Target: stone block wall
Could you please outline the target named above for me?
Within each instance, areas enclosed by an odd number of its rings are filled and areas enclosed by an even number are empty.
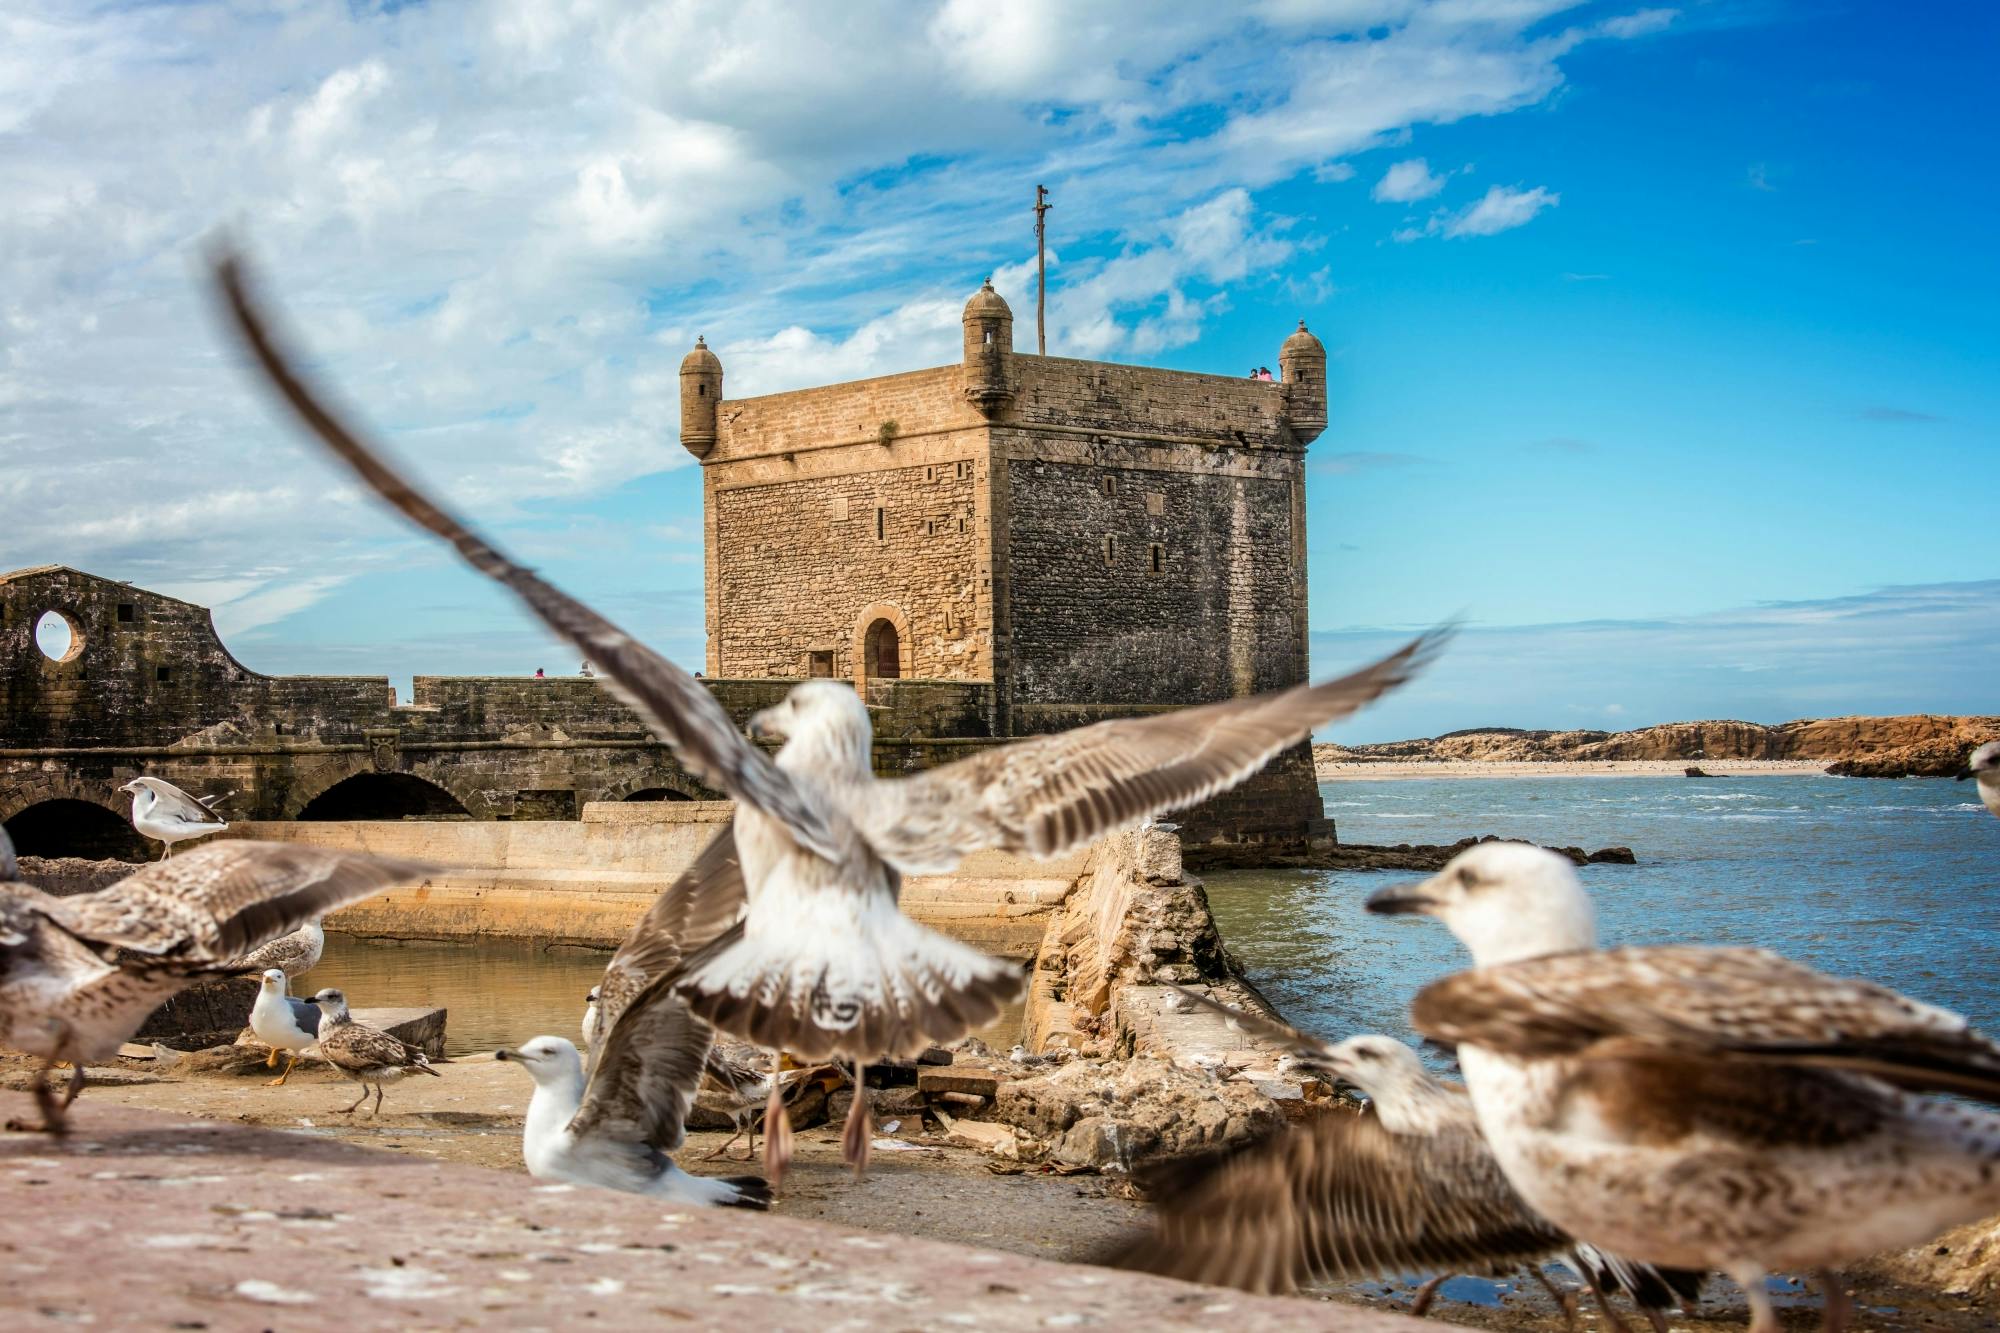
[[[1283,385],[1251,379],[1056,357],[1016,356],[1013,361],[1017,390],[1009,423],[1023,427],[1049,426],[1132,435],[1208,438],[1219,443],[1269,444],[1289,441]]]

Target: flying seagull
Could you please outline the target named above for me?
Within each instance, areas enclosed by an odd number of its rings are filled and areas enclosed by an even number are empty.
[[[197,799],[165,780],[151,777],[137,777],[117,789],[133,796],[132,823],[143,836],[164,843],[162,859],[170,858],[173,843],[202,837],[225,830],[229,825],[215,813],[213,807],[229,795]]]
[[[281,969],[274,967],[262,972],[259,992],[251,1010],[249,1024],[252,1033],[271,1048],[268,1064],[275,1069],[280,1051],[286,1052],[289,1058],[283,1073],[268,1086],[281,1086],[287,1081],[301,1054],[316,1044],[321,1012],[313,1003],[287,996],[287,976]]]
[[[232,959],[309,919],[397,884],[419,881],[435,871],[429,863],[300,845],[236,841],[200,847],[183,856],[181,863],[156,862],[97,892],[56,898],[20,881],[11,845],[0,832],[0,1044],[45,1059],[33,1088],[45,1131],[63,1132],[63,1112],[82,1088],[85,1063],[108,1059],[158,1005],[196,980],[234,974]],[[47,1085],[48,1070],[61,1060],[74,1066],[66,1093],[60,1099]]]
[[[345,1077],[361,1085],[361,1095],[341,1112],[351,1114],[368,1098],[371,1087],[375,1096],[371,1115],[379,1115],[385,1085],[417,1072],[441,1078],[424,1052],[380,1030],[353,1020],[343,991],[326,987],[309,998],[320,1012],[316,1038],[323,1058]]]
[[[577,1047],[563,1038],[541,1035],[516,1048],[496,1050],[496,1059],[522,1063],[535,1082],[523,1134],[523,1155],[530,1174],[538,1178],[619,1190],[685,1204],[767,1208],[770,1187],[758,1177],[709,1179],[683,1171],[669,1156],[685,1142],[685,1116],[701,1077],[712,1032],[676,1000],[664,1005],[634,1004],[603,1034],[601,1051],[587,1079]],[[658,988],[671,990],[664,978]]]
[[[1435,655],[1449,631],[1432,631],[1371,666],[1336,680],[1025,740],[906,779],[878,781],[871,768],[871,725],[860,695],[841,681],[808,680],[750,720],[751,735],[785,739],[775,760],[737,731],[702,683],[502,553],[413,486],[314,396],[275,344],[247,289],[241,261],[225,253],[215,273],[230,314],[274,387],[325,445],[411,521],[452,544],[470,565],[509,588],[552,629],[598,666],[610,688],[644,718],[693,776],[736,800],[733,840],[744,897],[741,920],[686,961],[677,988],[697,1014],[742,1040],[814,1061],[837,1057],[854,1062],[857,1093],[843,1136],[843,1157],[859,1172],[865,1168],[871,1134],[863,1067],[868,1061],[950,1042],[993,1020],[1022,987],[1020,970],[911,921],[896,905],[903,875],[948,873],[968,854],[988,847],[1051,858],[1145,818],[1197,803],[1244,781],[1285,748],[1407,681]]]
[[[1981,800],[1989,812],[2000,817],[2000,741],[1990,741],[1979,746],[1970,757],[1966,769],[1957,775],[1960,780],[1975,779]]]
[[[1463,852],[1431,879],[1371,895],[1370,911],[1434,915],[1469,948],[1475,967],[1425,987],[1413,1001],[1412,1022],[1428,1038],[1456,1044],[1481,1128],[1508,1178],[1535,1209],[1582,1240],[1651,1263],[1727,1273],[1745,1289],[1755,1333],[1778,1330],[1763,1278],[1773,1271],[1817,1270],[1826,1284],[1825,1328],[1846,1329],[1853,1309],[1834,1268],[1869,1255],[1919,1244],[1954,1226],[2000,1211],[2000,1113],[1919,1095],[1937,1091],[2000,1102],[2000,1047],[1955,1015],[1867,982],[1830,977],[1761,949],[1678,947],[1598,949],[1592,905],[1567,860],[1537,847],[1493,842]]]
[[[1158,1199],[1156,1234],[1128,1252],[1130,1265],[1171,1276],[1268,1293],[1288,1293],[1307,1283],[1438,1269],[1417,1291],[1410,1313],[1423,1316],[1442,1283],[1456,1271],[1497,1272],[1522,1263],[1572,1317],[1572,1296],[1553,1287],[1539,1261],[1559,1255],[1582,1275],[1613,1329],[1626,1329],[1604,1295],[1607,1285],[1625,1289],[1659,1333],[1667,1328],[1658,1311],[1698,1297],[1701,1275],[1632,1264],[1579,1244],[1530,1208],[1506,1179],[1481,1134],[1465,1091],[1432,1078],[1413,1049],[1387,1036],[1364,1035],[1329,1044],[1269,1018],[1231,1009],[1193,991],[1181,991],[1195,1003],[1226,1015],[1237,1027],[1285,1046],[1305,1064],[1360,1089],[1371,1100],[1372,1116],[1323,1115],[1304,1126],[1188,1166],[1168,1168],[1169,1180],[1149,1191]]]
[[[233,968],[246,973],[262,973],[271,968],[279,968],[286,978],[295,978],[307,972],[319,962],[323,954],[325,938],[322,922],[316,918],[308,921],[297,930],[273,940],[232,963]]]

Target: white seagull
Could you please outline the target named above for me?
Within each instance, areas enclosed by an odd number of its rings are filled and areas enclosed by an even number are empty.
[[[177,842],[195,839],[225,830],[228,826],[212,808],[232,794],[197,799],[165,780],[151,777],[138,777],[117,789],[133,796],[132,824],[140,834],[164,844],[162,859],[170,858],[172,846]]]
[[[283,1073],[269,1082],[268,1086],[282,1086],[288,1079],[302,1053],[316,1044],[321,1012],[313,1003],[287,996],[287,978],[284,970],[274,967],[262,972],[259,992],[251,1010],[249,1024],[254,1035],[270,1047],[269,1067],[276,1067],[280,1051],[286,1052],[289,1058]]]
[[[683,1204],[766,1208],[770,1189],[760,1178],[707,1179],[684,1171],[668,1156],[684,1144],[686,1112],[701,1078],[711,1033],[678,1002],[629,1008],[605,1036],[602,1051],[587,1080],[577,1047],[561,1037],[541,1035],[517,1048],[496,1050],[496,1059],[521,1063],[535,1081],[524,1128],[523,1155],[530,1174],[537,1178],[618,1190]]]
[[[1834,1269],[1869,1255],[1919,1244],[1954,1226],[2000,1211],[2000,1114],[1919,1094],[1945,1091],[2000,1102],[2000,1047],[1955,1015],[1867,982],[1830,977],[1760,949],[1661,947],[1598,950],[1592,905],[1567,860],[1538,847],[1491,842],[1463,852],[1431,879],[1371,895],[1371,911],[1437,916],[1470,950],[1475,968],[1424,987],[1412,1006],[1413,1025],[1428,1037],[1456,1045],[1482,1130],[1509,1179],[1534,1208],[1585,1242],[1650,1263],[1727,1273],[1745,1289],[1755,1333],[1779,1328],[1763,1281],[1770,1272],[1817,1270],[1826,1283],[1825,1328],[1846,1329],[1853,1306]]]
[[[1667,1328],[1659,1312],[1698,1297],[1702,1274],[1630,1263],[1579,1244],[1530,1208],[1507,1180],[1484,1140],[1465,1090],[1432,1078],[1410,1046],[1386,1036],[1364,1035],[1329,1044],[1267,1017],[1233,1010],[1193,991],[1181,991],[1191,1002],[1226,1015],[1236,1027],[1285,1046],[1305,1065],[1361,1090],[1370,1099],[1371,1115],[1326,1114],[1254,1144],[1187,1165],[1170,1165],[1149,1191],[1156,1199],[1156,1233],[1128,1252],[1128,1263],[1154,1272],[1266,1293],[1287,1293],[1306,1283],[1433,1270],[1437,1273],[1417,1290],[1410,1313],[1424,1316],[1442,1283],[1455,1272],[1498,1272],[1519,1264],[1554,1297],[1574,1324],[1573,1297],[1550,1283],[1538,1263],[1558,1255],[1581,1274],[1613,1329],[1626,1329],[1604,1294],[1610,1285],[1626,1290],[1658,1333]]]
[[[1982,802],[1990,813],[2000,817],[2000,740],[1983,743],[1969,758],[1966,769],[1957,775],[1959,780],[1974,779]]]
[[[600,989],[594,986],[586,995],[586,1005],[580,1025],[581,1034],[584,1039],[583,1050],[594,1053],[597,1048],[600,1037]]]
[[[64,1111],[82,1087],[85,1063],[108,1060],[158,1005],[196,980],[234,974],[232,959],[311,918],[395,885],[420,881],[435,870],[429,863],[299,845],[235,841],[194,849],[178,863],[157,862],[100,891],[56,898],[20,881],[11,845],[0,832],[0,1044],[45,1059],[32,1087],[47,1131],[62,1133]],[[47,1084],[47,1072],[60,1060],[73,1064],[68,1090],[59,1100]]]
[[[838,1057],[854,1063],[857,1091],[843,1136],[843,1156],[858,1173],[865,1168],[871,1135],[863,1065],[950,1042],[995,1019],[1024,983],[1019,969],[915,923],[897,908],[904,875],[948,873],[968,854],[988,847],[1052,858],[1153,815],[1196,804],[1249,778],[1281,751],[1405,682],[1431,660],[1449,632],[1423,635],[1381,661],[1336,680],[1025,740],[902,780],[878,780],[871,767],[871,725],[863,700],[842,681],[808,680],[750,720],[751,735],[785,739],[775,759],[742,735],[701,682],[496,549],[408,482],[315,398],[276,347],[248,294],[240,262],[224,255],[216,274],[230,313],[275,388],[326,446],[411,521],[451,543],[474,568],[508,587],[553,630],[599,667],[608,686],[643,718],[693,776],[737,801],[732,843],[740,863],[729,882],[742,896],[740,921],[687,958],[677,986],[695,1013],[741,1039],[813,1062]]]

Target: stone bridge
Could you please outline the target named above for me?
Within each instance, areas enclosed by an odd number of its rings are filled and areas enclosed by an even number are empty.
[[[599,681],[583,678],[415,677],[411,702],[400,703],[386,677],[268,676],[246,668],[222,644],[206,608],[65,567],[47,566],[0,575],[0,818],[23,854],[149,859],[157,851],[132,831],[120,785],[140,774],[162,777],[198,795],[235,794],[222,808],[232,820],[576,820],[590,801],[714,799]],[[914,772],[991,746],[992,688],[989,683],[903,679],[868,683],[878,773]],[[1259,779],[1184,819],[1190,848],[1289,845],[1328,827],[1301,820],[1295,760],[1311,766],[1302,746]],[[796,683],[784,678],[704,682],[738,724]],[[52,615],[70,631],[67,650],[53,657],[41,645],[36,628]]]

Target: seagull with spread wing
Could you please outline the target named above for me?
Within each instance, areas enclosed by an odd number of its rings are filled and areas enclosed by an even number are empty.
[[[318,964],[324,952],[325,937],[322,922],[313,918],[297,930],[273,940],[233,962],[232,967],[243,972],[261,974],[272,968],[279,969],[288,980],[302,975]]]
[[[1974,779],[1982,802],[1990,813],[2000,817],[2000,741],[1990,741],[1979,746],[1969,758],[1966,768],[1956,775],[1959,780]]]
[[[1465,1091],[1432,1078],[1413,1049],[1387,1036],[1364,1035],[1329,1044],[1270,1018],[1234,1010],[1185,989],[1189,1000],[1227,1016],[1235,1026],[1288,1048],[1302,1063],[1361,1090],[1369,1099],[1372,1115],[1328,1114],[1250,1145],[1159,1169],[1149,1191],[1156,1200],[1156,1231],[1125,1254],[1125,1266],[1262,1293],[1289,1293],[1306,1284],[1435,1269],[1416,1294],[1410,1313],[1425,1315],[1440,1285],[1455,1272],[1495,1272],[1523,1264],[1573,1319],[1572,1296],[1549,1283],[1539,1261],[1560,1256],[1581,1274],[1613,1329],[1626,1329],[1604,1295],[1607,1285],[1625,1289],[1658,1333],[1666,1333],[1659,1311],[1698,1297],[1701,1275],[1630,1263],[1579,1244],[1529,1207],[1506,1179],[1479,1130]]]
[[[300,845],[238,841],[210,845],[185,853],[180,863],[157,862],[102,890],[65,897],[54,897],[20,880],[11,845],[0,832],[0,1044],[45,1059],[32,1088],[47,1131],[63,1132],[64,1112],[82,1088],[85,1063],[109,1059],[158,1005],[194,981],[235,974],[235,958],[310,919],[398,884],[421,881],[435,871],[429,863]],[[46,1082],[49,1069],[62,1060],[73,1066],[67,1090],[59,1099]]]
[[[163,779],[141,776],[117,789],[133,796],[132,823],[141,835],[163,843],[162,859],[170,858],[172,846],[177,842],[195,839],[225,830],[229,825],[216,814],[213,807],[226,799],[227,795],[198,799]]]
[[[857,1094],[842,1138],[845,1160],[864,1170],[871,1135],[862,1064],[884,1056],[909,1056],[990,1023],[1022,988],[1020,970],[919,925],[898,910],[904,875],[949,872],[968,854],[988,847],[1051,858],[1141,819],[1199,803],[1249,778],[1278,753],[1407,681],[1434,656],[1448,634],[1435,631],[1345,678],[1026,740],[903,780],[878,780],[871,768],[871,726],[863,700],[846,683],[812,679],[751,719],[752,736],[784,740],[775,758],[740,734],[704,685],[587,607],[517,564],[408,482],[311,392],[275,342],[250,295],[240,260],[224,255],[216,275],[230,314],[277,392],[331,451],[411,521],[450,543],[471,566],[512,590],[551,630],[572,642],[697,779],[735,798],[735,881],[743,894],[740,920],[686,960],[676,986],[696,1014],[745,1041],[814,1061],[838,1057],[854,1062]]]
[[[1436,916],[1469,948],[1475,966],[1419,991],[1411,1020],[1426,1037],[1456,1045],[1480,1125],[1508,1178],[1533,1208],[1586,1242],[1651,1263],[1727,1273],[1745,1289],[1755,1333],[1779,1329],[1763,1280],[1770,1272],[1818,1270],[1826,1285],[1825,1328],[1848,1328],[1853,1306],[1834,1269],[1872,1254],[1909,1247],[2000,1209],[2000,1113],[1921,1095],[1940,1091],[2000,1103],[2000,1047],[1953,1014],[1864,981],[1830,977],[1761,949],[1669,946],[1599,950],[1592,904],[1566,859],[1526,844],[1488,843],[1463,852],[1429,880],[1374,893],[1370,911]]]

